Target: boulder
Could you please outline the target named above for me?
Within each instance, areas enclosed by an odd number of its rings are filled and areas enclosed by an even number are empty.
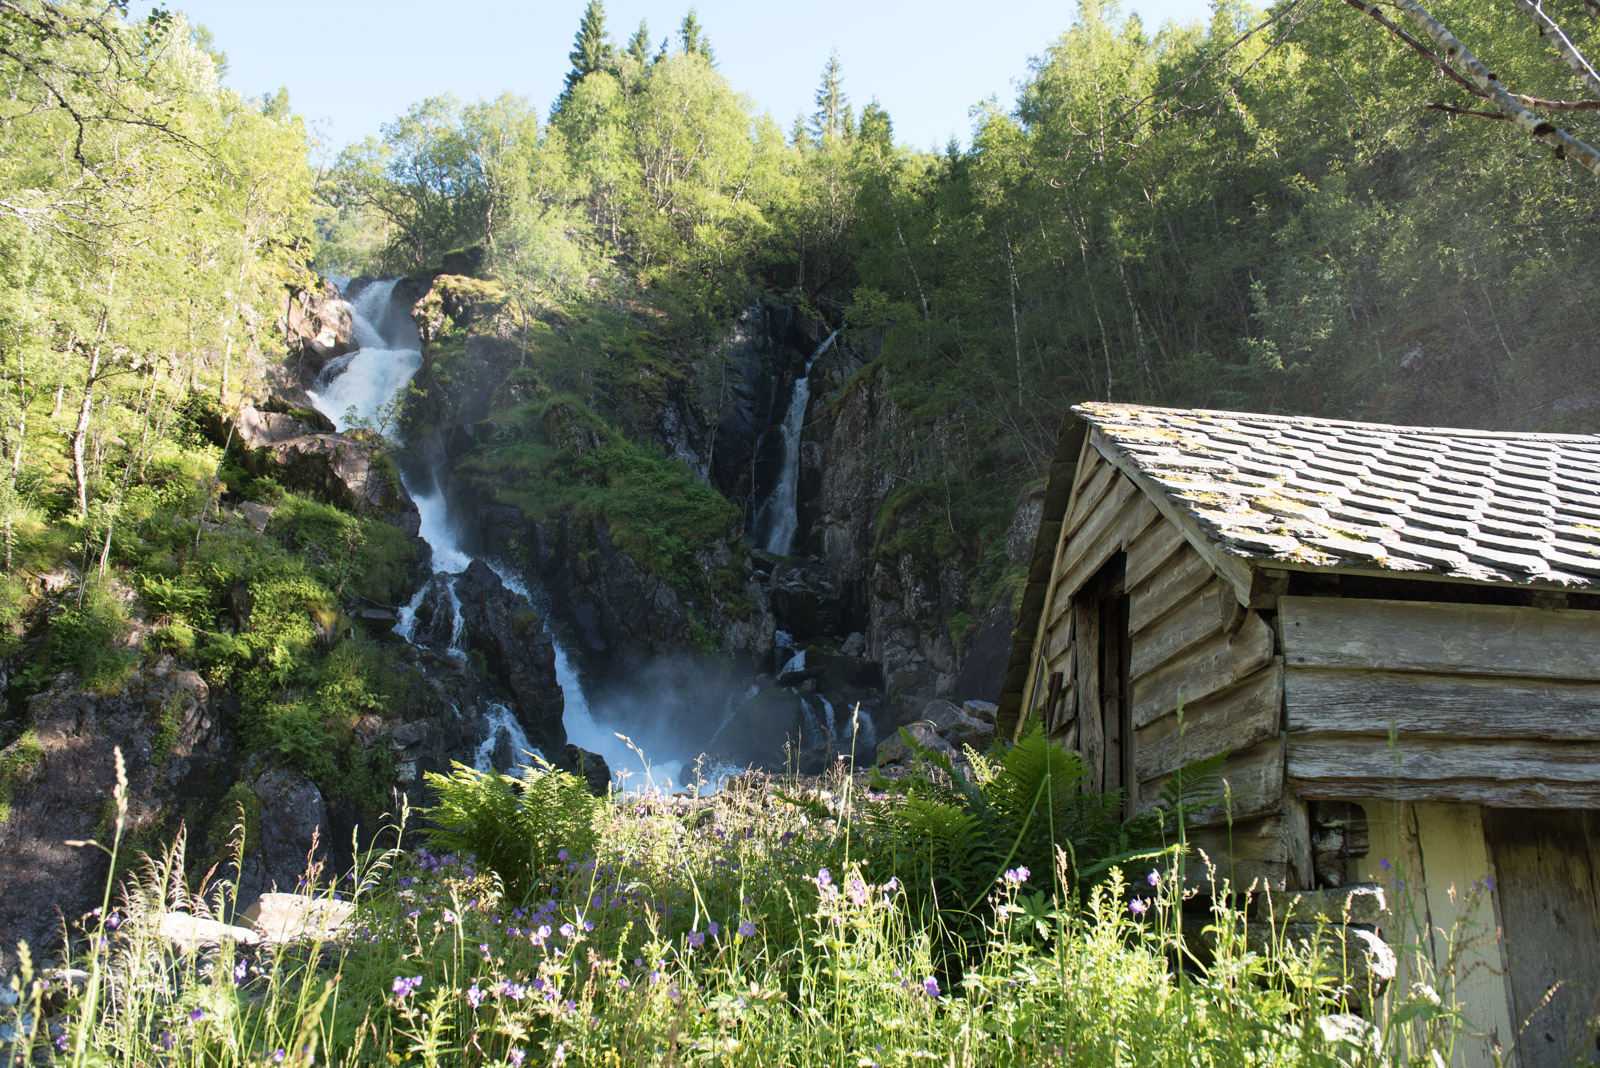
[[[349,902],[331,898],[285,893],[266,893],[242,912],[241,917],[262,938],[275,943],[314,939],[329,940],[336,937],[350,926],[355,916],[355,905]]]
[[[105,855],[95,848],[68,846],[66,841],[99,839],[116,782],[115,750],[121,750],[127,771],[127,834],[168,840],[184,810],[206,811],[227,790],[233,739],[205,679],[166,656],[135,668],[117,693],[96,693],[79,690],[74,672],[64,673],[28,702],[23,715],[23,735],[0,751],[10,797],[10,814],[0,825],[0,961],[0,976],[14,968],[16,943],[27,940],[39,958],[59,946],[62,918],[72,921],[102,902],[108,866]]]
[[[901,729],[905,734],[909,734],[914,740],[932,752],[955,755],[955,749],[942,737],[930,722],[915,722]],[[912,751],[901,732],[896,733],[877,747],[877,765],[884,766],[907,762],[912,759]]]
[[[158,934],[171,943],[180,953],[187,954],[226,942],[247,945],[255,945],[261,943],[261,935],[251,929],[224,924],[217,920],[197,917],[181,912],[163,912],[152,918]]]
[[[569,742],[564,747],[561,760],[557,762],[557,766],[576,775],[584,780],[590,792],[599,798],[607,796],[611,783],[611,772],[605,758],[601,755],[581,748]]]
[[[771,584],[771,606],[778,625],[800,640],[832,636],[840,632],[842,617],[839,595],[820,567],[801,568],[780,564],[773,570]]]
[[[325,848],[330,837],[328,816],[321,791],[300,773],[292,768],[272,768],[260,774],[251,785],[260,805],[261,841],[256,852],[246,857],[240,881],[240,897],[244,898],[279,889],[294,889],[315,882],[325,861]]]
[[[1256,895],[1252,901],[1251,914],[1253,918],[1278,923],[1313,924],[1317,922],[1377,926],[1390,919],[1384,890],[1376,884],[1351,884],[1333,889],[1265,892]]]

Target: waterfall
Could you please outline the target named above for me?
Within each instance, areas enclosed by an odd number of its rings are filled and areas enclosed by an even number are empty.
[[[355,426],[371,427],[395,439],[394,416],[398,399],[421,364],[420,342],[412,325],[390,307],[396,279],[369,283],[351,303],[355,337],[361,348],[328,364],[309,395],[317,409],[332,419],[340,432]],[[454,582],[475,558],[460,545],[442,489],[435,482],[427,494],[413,487],[402,471],[401,479],[419,511],[421,537],[431,548],[435,574],[400,611],[395,633],[404,640],[429,644],[458,659],[465,659],[464,625]],[[686,761],[647,762],[592,712],[573,663],[553,628],[556,679],[564,696],[563,722],[571,743],[602,756],[629,791],[683,787]],[[474,752],[476,767],[486,769],[503,737],[519,761],[531,747],[525,732],[505,705],[489,702],[486,715],[490,730]],[[485,560],[507,588],[541,603],[518,574],[497,561]],[[707,785],[715,790],[734,768],[714,766],[705,775]],[[428,615],[426,625],[419,630],[419,613]]]
[[[762,537],[761,548],[778,555],[788,555],[798,528],[798,501],[801,434],[810,394],[810,375],[813,364],[831,347],[838,333],[837,329],[823,341],[808,359],[803,374],[795,380],[790,402],[780,428],[783,447],[782,463],[777,480],[768,496],[757,509],[754,520],[754,528]]]

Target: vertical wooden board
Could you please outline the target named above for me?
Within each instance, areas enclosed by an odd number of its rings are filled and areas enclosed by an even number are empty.
[[[1284,836],[1290,889],[1317,889],[1313,861],[1308,805],[1293,791],[1285,788],[1283,806]]]
[[[1495,911],[1490,893],[1482,888],[1491,874],[1480,806],[1421,802],[1414,806],[1424,885],[1433,932],[1434,966],[1440,976],[1449,973],[1454,956],[1454,985],[1457,999],[1463,1003],[1466,1015],[1482,1038],[1459,1043],[1459,1059],[1452,1057],[1452,1064],[1467,1068],[1493,1068],[1492,1044],[1508,1045],[1514,1029],[1505,978],[1506,968],[1502,942],[1496,938]]]
[[[1219,579],[1213,579],[1196,593],[1192,594],[1175,609],[1134,635],[1130,672],[1132,679],[1141,678],[1198,642],[1224,629],[1224,606],[1230,619],[1237,602],[1230,587]]]
[[[1203,558],[1186,543],[1180,550],[1168,558],[1168,562],[1137,586],[1130,586],[1130,631],[1138,633],[1200,589],[1216,575]]]
[[[1175,710],[1181,702],[1198,701],[1270,664],[1274,656],[1275,638],[1272,628],[1256,612],[1249,612],[1239,630],[1232,634],[1217,634],[1186,651],[1185,655],[1154,670],[1133,684],[1133,723],[1138,729]]]
[[[1045,655],[1047,660],[1052,661],[1071,643],[1073,634],[1070,612],[1056,622],[1047,635],[1045,642]]]
[[[1596,1035],[1592,1022],[1600,1007],[1600,905],[1596,900],[1594,863],[1583,811],[1570,810],[1531,810],[1487,809],[1484,813],[1485,830],[1492,855],[1514,1018],[1523,1027],[1517,1043],[1522,1068],[1560,1068],[1597,1052]]]
[[[1129,590],[1148,580],[1158,569],[1166,570],[1169,561],[1188,545],[1180,529],[1164,519],[1151,525],[1128,545],[1126,579]]]
[[[1429,981],[1434,954],[1430,918],[1423,886],[1422,859],[1417,837],[1415,811],[1413,803],[1368,801],[1361,805],[1367,822],[1368,852],[1365,856],[1350,859],[1352,880],[1379,885],[1385,892],[1391,925],[1379,927],[1379,935],[1396,950],[1400,966],[1395,989],[1408,994],[1412,982]]]
[[[1089,786],[1093,792],[1100,792],[1102,785],[1100,772],[1104,754],[1100,715],[1101,698],[1099,674],[1099,614],[1097,605],[1080,603],[1074,607],[1077,659],[1077,693],[1079,734],[1079,748],[1089,769]]]

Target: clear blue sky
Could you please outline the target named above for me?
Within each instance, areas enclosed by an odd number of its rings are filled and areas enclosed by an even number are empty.
[[[386,4],[293,0],[167,0],[207,27],[230,59],[229,86],[252,95],[287,85],[294,108],[312,120],[332,150],[372,133],[416,100],[447,91],[466,101],[506,90],[529,97],[544,112],[560,90],[585,0],[392,0]],[[1071,24],[1076,1],[992,0],[988,3],[885,3],[878,0],[813,0],[807,3],[765,3],[748,0],[693,0],[724,75],[786,128],[797,113],[813,111],[812,96],[830,51],[837,47],[851,101],[857,110],[876,96],[893,118],[898,141],[918,147],[942,146],[953,135],[969,140],[969,109],[992,95],[1009,108],[1029,62]],[[606,0],[607,29],[620,45],[646,17],[655,42],[675,31],[691,0]],[[1209,0],[1123,0],[1152,30],[1168,19],[1208,21]],[[150,9],[145,0],[132,5],[136,14]]]

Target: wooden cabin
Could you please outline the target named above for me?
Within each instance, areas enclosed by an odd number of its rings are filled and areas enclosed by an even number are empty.
[[[1396,901],[1418,919],[1441,984],[1452,983],[1486,1042],[1461,1054],[1461,1064],[1489,1064],[1489,1043],[1515,1044],[1523,1068],[1595,1058],[1600,985],[1600,438],[1403,427],[1345,421],[1093,403],[1076,407],[1060,438],[1000,709],[1001,730],[1020,731],[1036,723],[1084,756],[1101,790],[1124,789],[1130,812],[1148,807],[1176,767],[1224,751],[1229,801],[1193,815],[1190,834],[1235,886],[1294,891],[1365,882],[1389,886],[1389,941],[1406,938]],[[1450,956],[1449,933],[1458,921],[1493,939]]]

